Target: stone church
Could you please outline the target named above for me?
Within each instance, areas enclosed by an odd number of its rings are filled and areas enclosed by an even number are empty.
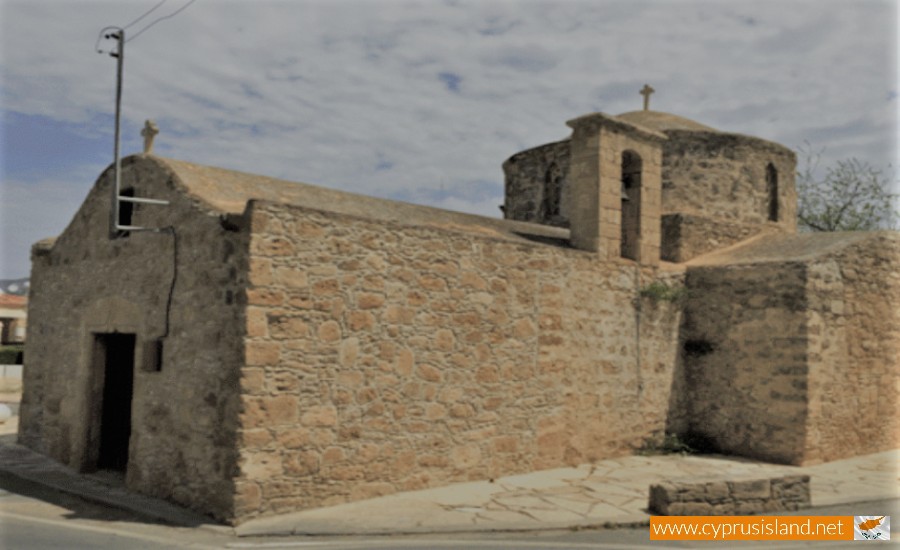
[[[124,158],[117,199],[113,166],[104,172],[63,234],[33,246],[29,324],[19,442],[81,471],[117,470],[130,489],[176,502],[228,522],[452,483],[583,463],[632,453],[674,434],[709,450],[787,464],[809,464],[896,448],[900,442],[897,377],[900,348],[900,238],[896,232],[797,234],[794,152],[759,138],[720,131],[671,114],[646,110],[614,116],[597,113],[573,119],[570,138],[518,153],[505,162],[506,197],[501,220],[412,205],[141,154]]]

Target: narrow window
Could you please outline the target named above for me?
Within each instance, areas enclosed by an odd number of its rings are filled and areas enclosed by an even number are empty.
[[[769,221],[778,221],[779,210],[778,197],[778,176],[777,171],[773,165],[769,163],[766,168],[767,211]]]
[[[129,226],[133,225],[133,216],[135,203],[128,201],[123,201],[119,200],[119,205],[118,226]],[[133,188],[127,188],[120,191],[120,196],[127,197],[135,197],[135,192]],[[130,233],[125,230],[120,230],[118,234],[121,237],[127,237]]]
[[[556,218],[560,215],[561,192],[561,185],[562,175],[559,166],[554,162],[548,167],[544,181],[543,198],[541,208],[542,212],[541,221],[550,221]]]
[[[622,257],[635,260],[639,258],[641,202],[641,183],[642,161],[639,155],[632,151],[626,151],[622,153],[621,174],[621,249],[620,253]]]

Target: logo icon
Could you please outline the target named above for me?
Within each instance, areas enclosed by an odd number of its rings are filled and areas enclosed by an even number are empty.
[[[890,540],[890,516],[854,516],[854,540]]]

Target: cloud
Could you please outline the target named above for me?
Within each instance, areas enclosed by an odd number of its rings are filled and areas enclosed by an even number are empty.
[[[29,252],[31,245],[40,240],[58,235],[70,222],[103,167],[95,165],[85,165],[65,179],[46,179],[30,182],[5,179],[0,190],[0,279],[16,278],[26,276],[30,273]]]
[[[126,45],[123,144],[126,153],[140,150],[139,130],[146,118],[154,118],[161,129],[155,148],[160,155],[385,197],[412,197],[420,201],[494,215],[503,190],[501,162],[519,150],[568,136],[565,121],[596,109],[613,114],[641,108],[640,88],[646,81],[656,89],[650,108],[673,112],[721,129],[755,135],[797,147],[805,138],[836,156],[851,153],[880,167],[896,159],[896,100],[884,101],[896,87],[896,8],[891,2],[735,1],[478,1],[468,2],[340,1],[209,1],[197,2],[174,18],[161,22]],[[85,141],[64,145],[95,163],[109,154],[116,60],[92,51],[100,27],[132,20],[153,2],[7,1],[0,3],[3,109],[19,116],[39,116]],[[488,196],[441,195],[441,186],[460,189],[489,188]],[[40,184],[42,165],[34,164],[37,174],[17,184]]]
[[[516,71],[540,73],[553,69],[559,62],[558,56],[542,46],[535,44],[527,45],[508,45],[493,51],[484,57],[485,63],[499,65]]]

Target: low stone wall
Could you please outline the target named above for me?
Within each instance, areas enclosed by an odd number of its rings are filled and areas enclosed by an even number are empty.
[[[797,510],[810,507],[810,475],[794,475],[765,479],[729,480],[705,480],[673,481],[650,485],[649,508],[652,513],[662,515],[740,515]]]

